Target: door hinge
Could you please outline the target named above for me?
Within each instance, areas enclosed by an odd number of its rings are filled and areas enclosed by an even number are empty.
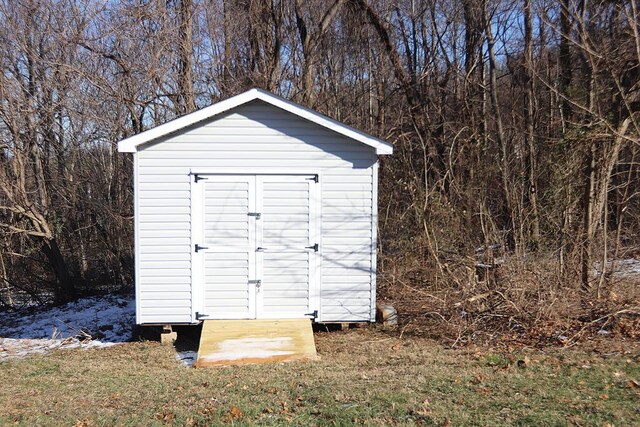
[[[198,312],[196,312],[195,315],[196,320],[204,320],[210,317],[209,316],[209,315]]]
[[[316,320],[318,317],[318,310],[314,310],[314,311],[310,313],[306,313],[304,316],[310,317],[314,319],[312,320]]]
[[[261,219],[261,213],[255,212],[250,212],[249,211],[248,216],[255,217],[257,221]]]
[[[195,174],[194,177],[194,182],[197,183],[201,180],[208,180],[208,178],[200,176],[200,175]]]
[[[198,251],[208,249],[210,248],[203,246],[198,245],[200,244],[195,244],[194,246],[195,252],[200,252]]]
[[[306,178],[306,180],[312,180],[316,183],[320,182],[319,181],[319,176],[318,174],[314,174],[316,175],[312,175],[314,176],[310,178]]]
[[[305,247],[305,249],[313,249],[315,253],[319,251],[319,246],[316,242],[314,245]]]

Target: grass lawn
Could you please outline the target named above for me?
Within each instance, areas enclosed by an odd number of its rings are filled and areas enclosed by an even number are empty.
[[[640,425],[640,352],[637,345],[627,347],[627,352],[606,354],[576,350],[523,351],[507,355],[484,349],[447,350],[432,342],[416,338],[399,338],[371,329],[354,329],[348,331],[315,334],[321,361],[202,369],[187,369],[177,361],[173,350],[153,342],[129,343],[105,349],[61,351],[0,364],[0,424],[45,425],[191,425],[382,425],[605,425],[622,426]]]

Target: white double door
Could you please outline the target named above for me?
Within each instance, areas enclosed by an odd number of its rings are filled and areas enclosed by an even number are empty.
[[[195,175],[192,190],[194,225],[194,284],[197,289],[194,296],[194,303],[199,319],[237,319],[311,317],[317,308],[316,272],[319,254],[318,197],[317,175],[213,175]]]

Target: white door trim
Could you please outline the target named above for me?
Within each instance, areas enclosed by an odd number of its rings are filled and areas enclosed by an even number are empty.
[[[316,169],[293,169],[284,171],[268,168],[230,168],[200,168],[190,171],[191,209],[191,259],[192,323],[199,323],[198,314],[204,314],[205,305],[204,256],[205,251],[195,253],[195,244],[204,242],[204,185],[200,185],[197,178],[201,176],[245,176],[254,177],[250,182],[250,193],[256,197],[249,197],[250,211],[260,212],[262,200],[261,195],[256,187],[259,176],[301,176],[316,177],[317,182],[309,185],[309,213],[310,221],[309,228],[311,244],[318,243],[318,252],[311,252],[309,259],[309,305],[310,313],[316,312],[320,316],[321,256],[322,252],[321,225],[321,195],[322,181],[321,171]],[[261,280],[256,274],[262,271],[262,258],[254,253],[250,258],[249,280]],[[262,306],[261,293],[256,294],[256,289],[250,287],[249,302],[253,308],[253,318],[258,318]],[[262,236],[262,221],[256,221],[252,232],[253,242],[259,247],[258,236]],[[301,316],[282,313],[278,318],[297,318]],[[225,315],[225,319],[241,319],[247,316],[241,316]]]

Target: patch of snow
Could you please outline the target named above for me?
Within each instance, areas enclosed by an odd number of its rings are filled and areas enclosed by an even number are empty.
[[[22,357],[30,354],[45,353],[55,349],[104,347],[127,341],[131,338],[132,331],[135,324],[135,302],[133,297],[108,295],[109,296],[85,298],[57,307],[42,307],[30,308],[13,312],[0,312],[0,362],[11,358]]]
[[[176,354],[176,359],[182,363],[184,365],[188,367],[192,367],[195,363],[197,358],[197,351],[192,351],[186,350],[188,351],[177,351]]]
[[[629,258],[627,259],[617,259],[613,265],[614,270],[613,275],[617,277],[626,278],[640,278],[640,259]],[[602,270],[601,267],[602,263],[599,262],[594,263],[593,274],[596,275],[600,274]],[[606,269],[607,271],[611,270],[612,266],[612,261],[608,261],[606,265]]]

